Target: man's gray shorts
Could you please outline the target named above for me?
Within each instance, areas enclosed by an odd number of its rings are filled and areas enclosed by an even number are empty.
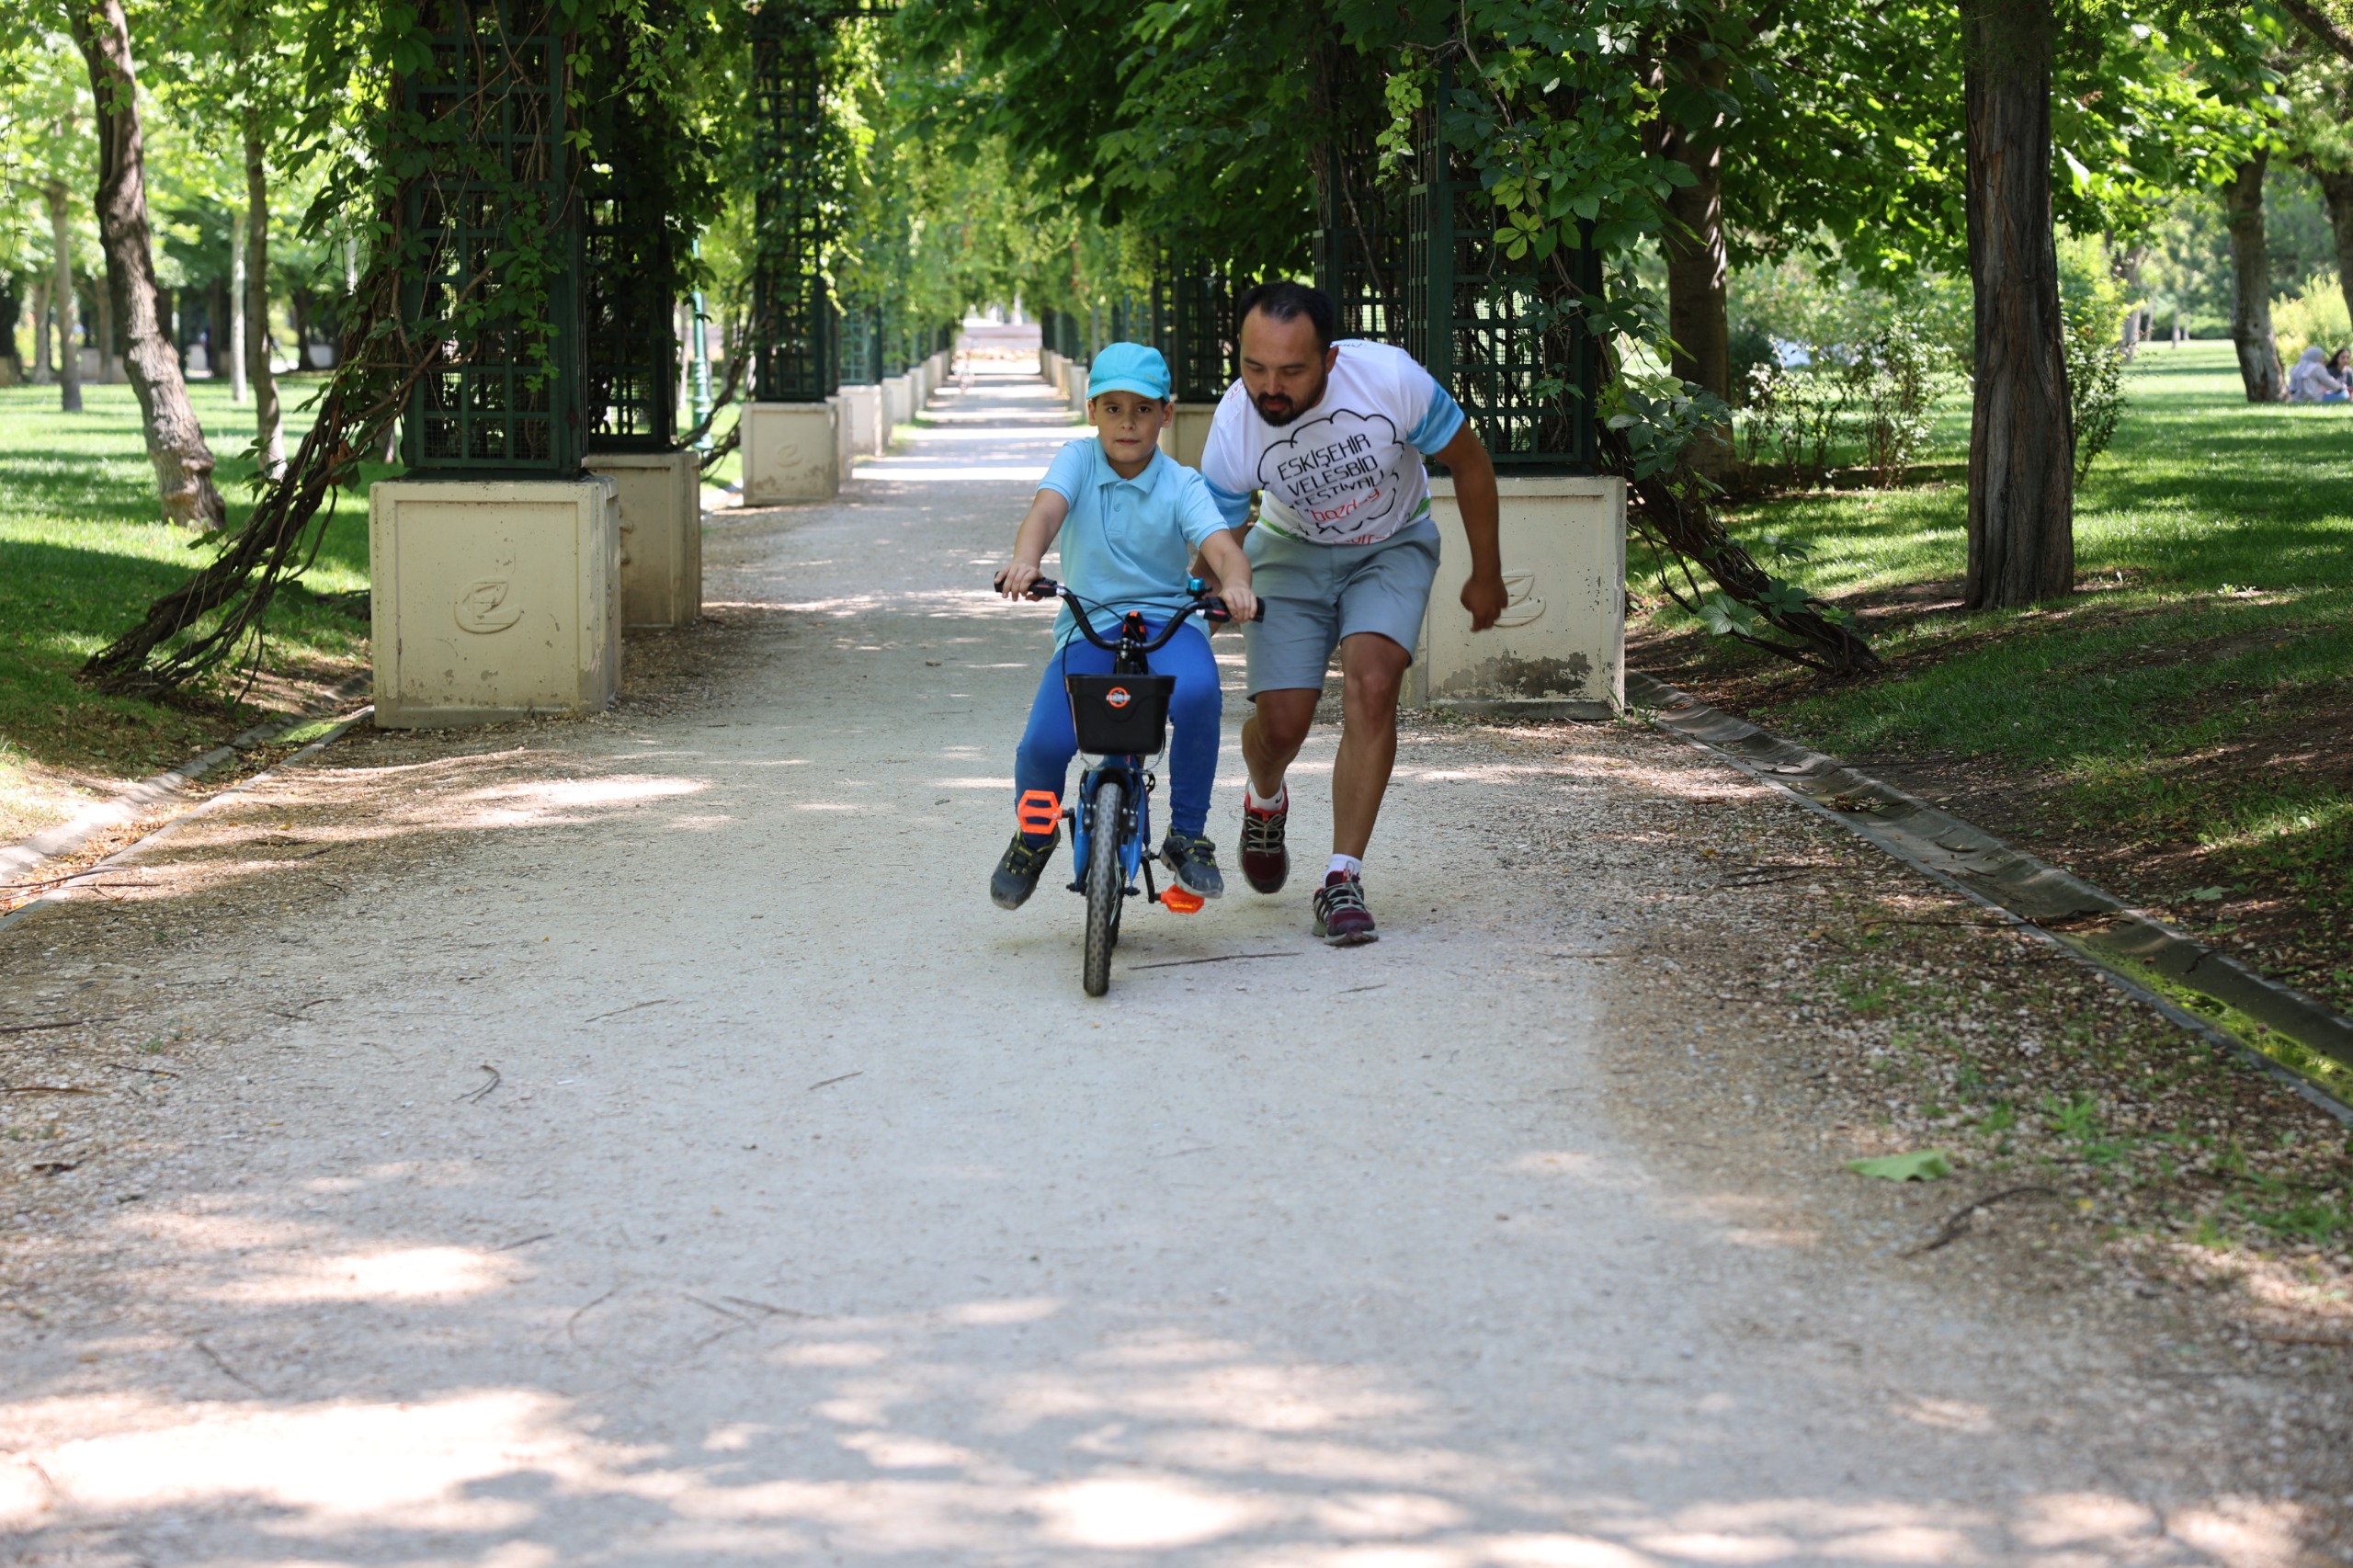
[[[1262,526],[1252,528],[1244,541],[1253,570],[1253,590],[1266,605],[1264,620],[1245,627],[1247,696],[1280,689],[1321,689],[1335,649],[1343,638],[1359,632],[1378,632],[1412,653],[1419,641],[1425,612],[1439,558],[1439,535],[1426,515],[1376,544],[1328,546],[1301,542]]]

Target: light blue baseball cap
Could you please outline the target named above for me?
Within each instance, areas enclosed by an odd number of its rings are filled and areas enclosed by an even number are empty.
[[[1088,399],[1114,391],[1127,391],[1165,403],[1171,397],[1171,376],[1163,355],[1155,348],[1130,342],[1116,342],[1104,347],[1091,361],[1087,389]]]

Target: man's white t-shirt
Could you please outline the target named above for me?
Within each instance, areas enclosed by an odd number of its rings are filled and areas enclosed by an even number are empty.
[[[1307,543],[1361,546],[1383,540],[1428,511],[1428,491],[1423,456],[1450,442],[1465,417],[1458,404],[1424,368],[1403,349],[1365,340],[1342,340],[1322,399],[1287,426],[1276,426],[1263,419],[1241,381],[1231,385],[1216,408],[1199,470],[1228,524],[1237,525],[1247,516],[1250,493],[1260,493],[1259,525]]]

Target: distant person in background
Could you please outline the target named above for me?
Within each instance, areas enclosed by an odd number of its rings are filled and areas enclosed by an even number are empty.
[[[2353,401],[2353,348],[2339,348],[2328,360],[2328,372],[2340,385],[2340,391],[2333,396],[2325,396],[2323,401]]]
[[[2324,349],[2316,345],[2306,348],[2290,373],[2288,383],[2288,402],[2310,403],[2347,401],[2347,384],[2340,375],[2333,373]]]

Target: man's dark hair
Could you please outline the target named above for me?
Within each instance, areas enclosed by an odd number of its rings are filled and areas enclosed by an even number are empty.
[[[1291,280],[1277,280],[1256,285],[1238,299],[1235,318],[1236,331],[1253,311],[1261,311],[1275,321],[1290,322],[1304,315],[1313,327],[1319,349],[1330,347],[1336,331],[1336,311],[1331,299],[1318,289]]]

